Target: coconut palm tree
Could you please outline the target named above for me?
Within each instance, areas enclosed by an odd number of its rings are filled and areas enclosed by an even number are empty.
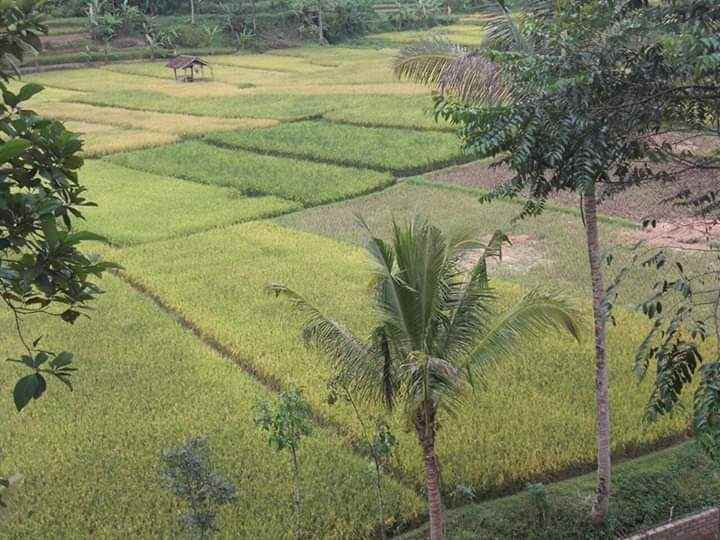
[[[398,77],[434,87],[442,94],[472,105],[492,107],[522,102],[528,89],[513,84],[512,77],[504,76],[503,70],[491,59],[497,51],[508,51],[528,56],[543,53],[544,43],[530,41],[520,30],[520,22],[524,17],[553,18],[557,12],[556,0],[526,0],[511,13],[504,0],[494,0],[487,6],[486,37],[481,47],[475,50],[451,43],[446,38],[436,37],[408,46],[399,53],[394,62],[394,71]],[[585,186],[578,183],[571,185],[568,178],[562,178],[563,184],[552,189],[571,189],[581,193],[582,209],[586,234],[586,249],[590,265],[590,279],[592,287],[595,335],[596,391],[597,487],[591,515],[594,522],[600,525],[608,514],[611,488],[611,434],[610,423],[609,378],[606,355],[606,328],[607,310],[604,281],[601,262],[602,252],[598,229],[597,213],[598,196],[595,183]],[[513,180],[507,186],[513,192],[519,184]],[[541,196],[541,204],[536,208],[542,208],[544,201]]]
[[[576,312],[562,296],[549,292],[531,291],[505,312],[497,313],[497,296],[489,281],[487,260],[492,257],[501,257],[501,245],[509,240],[503,233],[496,233],[486,245],[477,240],[478,236],[470,233],[446,235],[422,217],[416,217],[406,224],[392,223],[392,243],[370,236],[367,249],[374,263],[373,295],[378,321],[368,339],[362,339],[312,306],[299,294],[281,284],[269,284],[268,291],[287,297],[306,318],[303,335],[307,343],[316,346],[334,361],[338,377],[363,401],[385,405],[389,410],[399,409],[415,432],[422,451],[425,467],[431,540],[444,538],[444,516],[440,485],[440,470],[436,448],[439,414],[453,415],[489,364],[512,357],[530,340],[550,330],[564,330],[577,338]]]

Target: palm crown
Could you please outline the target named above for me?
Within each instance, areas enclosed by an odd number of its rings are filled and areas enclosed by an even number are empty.
[[[327,353],[336,364],[339,380],[365,399],[382,402],[391,409],[401,401],[410,421],[417,422],[419,415],[442,408],[452,412],[470,387],[482,378],[483,368],[489,363],[515,353],[529,337],[535,337],[550,329],[564,329],[574,336],[578,336],[574,310],[561,295],[533,290],[500,316],[496,312],[497,298],[490,284],[488,273],[488,259],[501,256],[502,244],[509,240],[499,231],[486,243],[479,242],[475,235],[466,233],[447,236],[420,216],[415,218],[408,224],[393,223],[391,244],[374,236],[368,241],[368,250],[374,263],[374,302],[379,320],[368,339],[360,339],[347,328],[326,316],[304,300],[302,296],[281,284],[268,285],[271,291],[288,297],[307,318],[303,333],[306,341]]]
[[[484,367],[489,363],[514,354],[525,341],[548,330],[563,329],[578,337],[573,308],[558,294],[532,291],[500,316],[496,309],[496,297],[488,277],[488,259],[501,256],[502,245],[510,240],[499,231],[486,243],[479,242],[475,234],[465,233],[448,236],[421,217],[416,217],[408,224],[393,222],[391,243],[370,235],[368,250],[374,263],[373,289],[378,321],[367,340],[358,338],[347,328],[327,317],[286,286],[274,283],[268,287],[272,293],[286,295],[307,318],[304,328],[305,341],[326,352],[336,363],[338,384],[364,400],[384,403],[390,410],[401,404],[422,448],[425,465],[431,540],[442,540],[444,527],[438,458],[435,449],[438,411],[453,413],[471,386],[482,377]]]

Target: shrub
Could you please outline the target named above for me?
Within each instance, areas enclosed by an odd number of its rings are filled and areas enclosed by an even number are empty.
[[[176,46],[193,48],[208,47],[212,45],[209,34],[199,25],[185,24],[173,26],[171,30],[174,36],[174,43]]]
[[[190,439],[185,445],[175,449],[164,451],[161,457],[162,467],[161,474],[162,482],[166,488],[186,503],[187,511],[182,517],[182,524],[190,533],[206,539],[210,534],[218,531],[217,520],[217,508],[236,500],[236,487],[213,470],[207,439]]]

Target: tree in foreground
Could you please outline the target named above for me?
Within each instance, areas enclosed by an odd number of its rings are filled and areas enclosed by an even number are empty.
[[[686,147],[700,137],[705,139],[709,152],[694,153],[667,145],[662,148],[663,157],[674,166],[666,181],[678,185],[666,202],[676,204],[688,217],[676,227],[689,236],[688,221],[692,229],[693,243],[670,248],[640,246],[635,259],[661,275],[654,285],[652,293],[641,305],[642,311],[652,322],[652,328],[637,352],[635,370],[639,378],[653,378],[653,390],[646,409],[646,419],[652,421],[677,409],[685,391],[694,381],[692,426],[695,439],[716,461],[720,462],[720,246],[718,234],[720,227],[720,118],[720,5],[712,0],[679,2],[656,8],[664,22],[663,28],[676,59],[668,91],[657,100],[669,122],[683,133],[682,140]],[[698,268],[686,267],[678,261],[678,251],[702,259],[704,264]],[[695,183],[677,182],[687,170],[715,180]],[[649,215],[643,224],[650,229],[658,226],[655,216]],[[662,239],[662,233],[655,232],[656,242]]]
[[[161,458],[161,478],[165,488],[184,501],[188,510],[182,515],[182,525],[193,538],[205,539],[219,531],[217,516],[218,508],[236,500],[236,487],[215,471],[211,463],[209,446],[206,439],[192,439],[179,448],[163,451]]]
[[[308,402],[303,398],[302,393],[298,388],[291,388],[281,394],[278,404],[273,405],[266,401],[260,401],[257,405],[255,424],[268,433],[268,443],[278,452],[289,450],[291,457],[291,463],[293,475],[293,504],[295,521],[294,538],[302,537],[301,525],[300,465],[298,454],[302,439],[312,434],[312,411]]]
[[[284,296],[307,318],[304,328],[304,340],[326,353],[334,362],[340,378],[366,403],[400,410],[416,435],[422,451],[425,467],[431,539],[444,538],[444,516],[436,442],[440,414],[453,419],[471,388],[482,379],[485,368],[495,362],[510,358],[531,340],[550,330],[564,330],[578,338],[577,315],[571,305],[558,294],[531,291],[507,311],[498,314],[498,298],[489,281],[487,260],[500,255],[505,236],[498,232],[484,245],[472,231],[448,236],[420,216],[405,224],[393,222],[391,242],[370,236],[368,251],[374,263],[373,298],[379,321],[367,339],[362,339],[306,302],[301,295],[281,284],[269,284],[269,292]],[[446,420],[445,425],[452,426],[452,420]]]
[[[18,381],[12,393],[18,411],[45,392],[49,375],[71,388],[70,378],[74,370],[72,353],[66,352],[57,353],[40,348],[40,336],[30,339],[23,334],[23,322],[27,317],[45,314],[73,324],[100,291],[92,281],[111,265],[91,260],[78,250],[80,241],[97,238],[92,234],[73,231],[73,222],[81,216],[80,207],[92,205],[84,197],[84,189],[78,179],[78,169],[84,164],[80,154],[82,143],[76,135],[68,132],[60,122],[43,119],[24,107],[24,103],[44,88],[35,84],[25,84],[16,94],[9,85],[18,72],[18,64],[28,51],[36,52],[40,46],[39,35],[47,31],[35,9],[38,1],[13,2],[6,0],[0,3],[0,89],[2,93],[0,116],[0,301],[12,316],[14,329],[25,351],[20,358],[10,359],[32,371]]]
[[[91,260],[78,250],[80,242],[94,236],[73,231],[73,222],[81,217],[80,208],[91,204],[84,198],[77,172],[84,162],[79,154],[83,143],[59,122],[40,118],[26,107],[24,103],[44,89],[36,84],[27,84],[16,90],[12,83],[19,75],[19,65],[26,54],[36,54],[40,47],[40,35],[47,31],[36,8],[43,3],[35,0],[0,0],[0,89],[2,96],[0,107],[0,306],[10,312],[13,329],[25,351],[19,358],[8,358],[31,372],[18,380],[13,389],[13,400],[18,412],[45,393],[48,379],[56,379],[72,390],[71,377],[75,370],[71,352],[53,352],[40,347],[41,335],[29,339],[23,331],[23,323],[29,316],[48,315],[73,324],[100,292],[92,281],[112,265]],[[2,500],[11,489],[20,485],[21,477],[16,474],[9,478],[0,478],[0,508],[6,503]]]
[[[476,52],[438,38],[408,47],[395,60],[396,75],[437,87],[436,113],[457,125],[467,151],[481,157],[499,157],[497,164],[508,167],[515,175],[482,199],[488,201],[503,197],[528,196],[520,218],[541,213],[548,198],[561,191],[575,193],[581,209],[589,263],[595,331],[596,418],[598,477],[592,516],[595,524],[602,524],[608,512],[611,489],[611,437],[608,371],[606,353],[606,329],[615,291],[605,285],[602,266],[603,253],[598,222],[598,205],[603,198],[617,195],[630,186],[665,180],[663,170],[650,165],[663,160],[665,151],[659,137],[667,128],[667,104],[678,67],[677,57],[663,45],[667,36],[657,24],[663,18],[644,3],[588,2],[557,2],[536,0],[516,16],[509,13],[502,1],[492,19],[486,43]]]

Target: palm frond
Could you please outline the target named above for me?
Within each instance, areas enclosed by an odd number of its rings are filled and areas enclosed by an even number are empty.
[[[436,35],[403,48],[393,62],[393,68],[395,75],[399,78],[430,86],[437,86],[448,66],[460,58],[470,54],[470,50],[463,46],[452,43],[445,36]]]
[[[457,368],[445,360],[433,357],[424,353],[416,352],[408,357],[401,367],[402,376],[406,379],[405,384],[405,401],[406,413],[409,418],[414,418],[418,410],[425,409],[424,405],[431,404],[433,409],[441,409],[452,415],[456,415],[462,402],[464,382]]]
[[[329,355],[335,364],[338,379],[356,392],[363,399],[376,401],[381,400],[389,407],[393,407],[395,388],[393,366],[388,364],[388,358],[383,354],[382,343],[374,338],[372,343],[368,344],[359,339],[348,329],[325,315],[309,303],[299,294],[282,284],[272,283],[265,287],[270,294],[287,298],[296,310],[304,315],[303,338],[307,345],[316,347]]]
[[[489,258],[502,258],[502,246],[510,241],[502,231],[496,231],[487,244],[482,245],[482,252],[469,272],[462,272],[462,279],[455,281],[448,299],[447,309],[451,313],[442,340],[442,349],[447,359],[456,360],[465,357],[472,351],[479,335],[483,335],[488,331],[489,321],[492,314],[492,305],[496,298],[494,292],[490,289],[487,265]]]
[[[480,12],[485,14],[486,32],[483,47],[507,51],[511,50],[522,51],[528,54],[534,52],[534,44],[528,41],[522,34],[520,27],[523,18],[530,16],[537,18],[548,18],[554,15],[556,8],[555,4],[556,0],[524,0],[511,11],[504,0],[493,0],[481,7]]]
[[[404,48],[394,62],[394,71],[399,78],[434,87],[440,92],[470,102],[479,102],[495,105],[502,105],[510,99],[510,90],[504,82],[497,65],[479,52],[469,50],[462,46],[451,43],[446,37],[436,36]]]
[[[549,331],[567,331],[575,340],[580,340],[580,330],[578,324],[582,317],[573,305],[560,294],[534,290],[527,294],[507,312],[497,320],[477,344],[469,357],[468,369],[474,377],[481,376],[483,368],[491,362],[516,354],[526,348],[529,340],[539,338]]]

